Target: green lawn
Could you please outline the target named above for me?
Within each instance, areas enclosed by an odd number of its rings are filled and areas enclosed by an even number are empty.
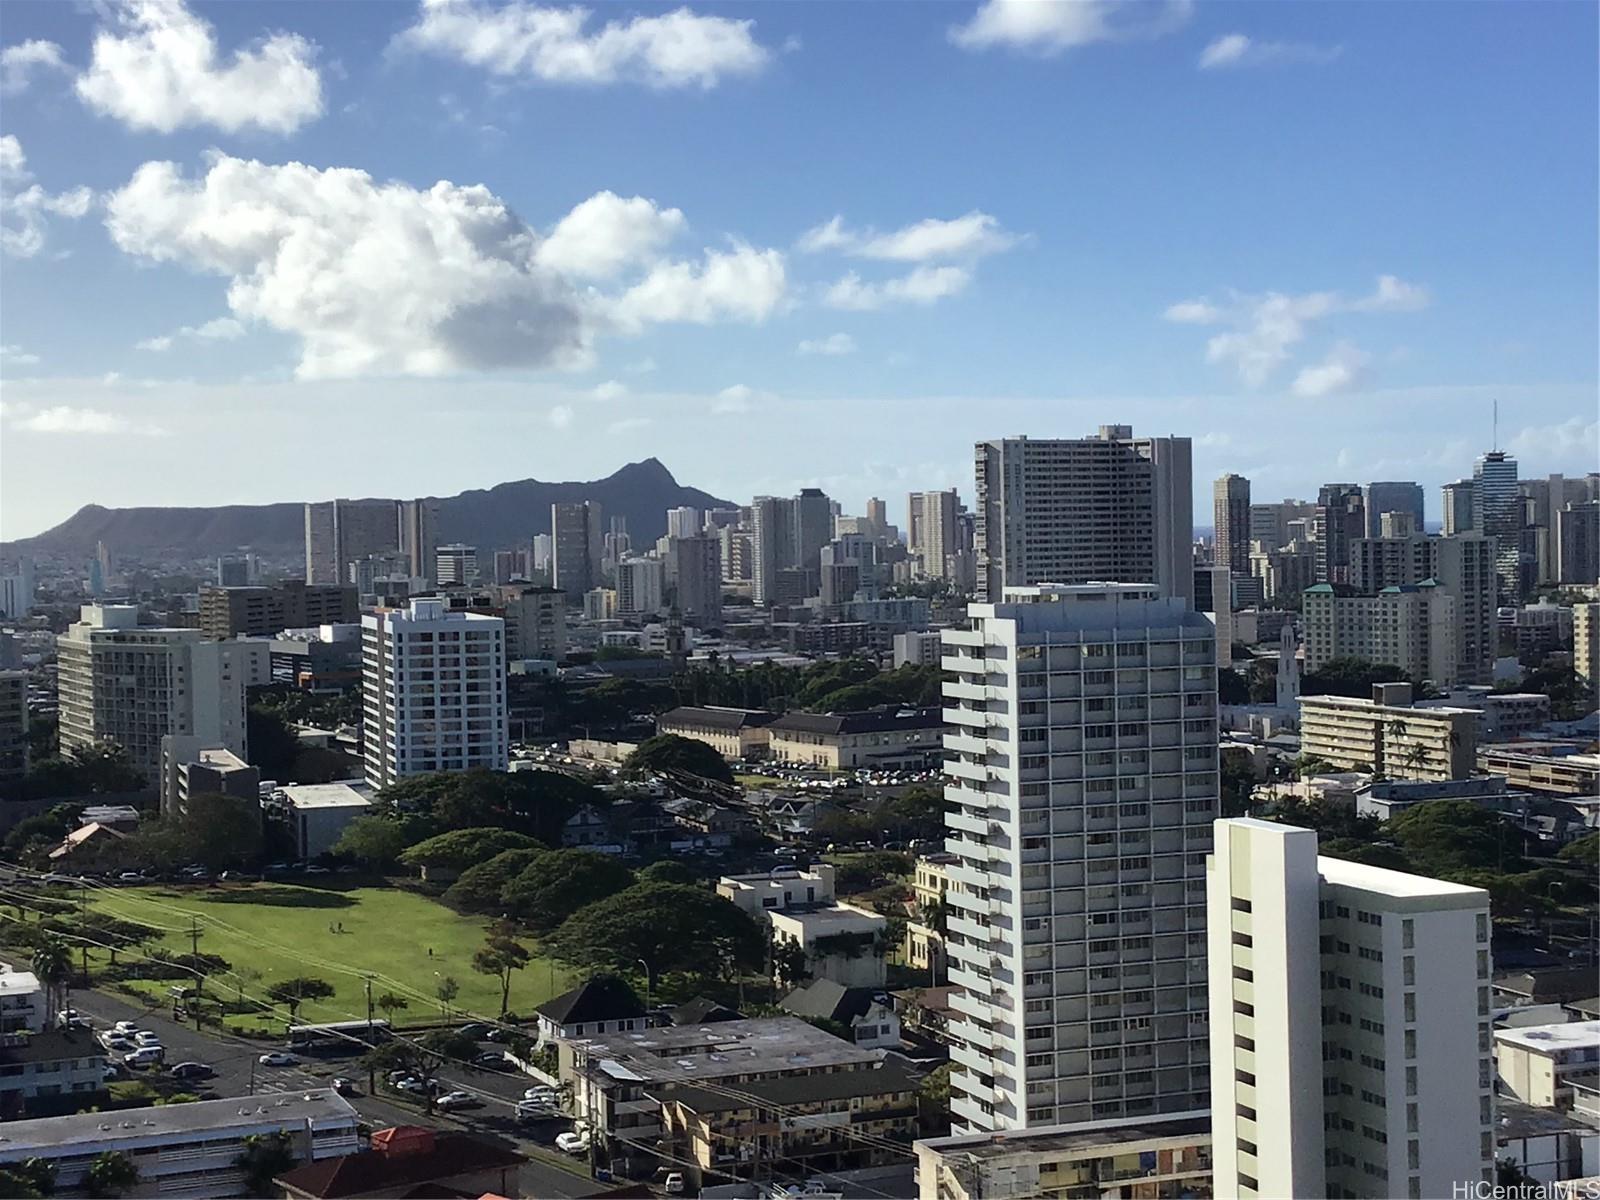
[[[460,914],[428,898],[390,888],[267,882],[220,887],[136,887],[101,891],[91,904],[114,916],[163,929],[162,947],[177,953],[189,953],[191,917],[198,922],[200,951],[227,959],[236,973],[214,976],[207,991],[261,996],[271,983],[296,976],[315,976],[337,987],[334,997],[302,1006],[302,1021],[360,1020],[366,1016],[364,978],[372,976],[374,997],[390,991],[409,1000],[409,1008],[395,1015],[398,1021],[436,1019],[442,1014],[435,992],[442,977],[453,977],[460,987],[451,1012],[496,1017],[500,1003],[499,980],[472,970],[471,959],[484,940],[485,919]],[[571,984],[563,970],[537,957],[512,977],[510,1009],[523,1014]],[[134,981],[133,987],[165,1000],[170,982]],[[249,1020],[230,1016],[229,1023],[254,1024]]]
[[[776,788],[784,785],[787,781],[766,776],[751,774],[736,774],[734,778],[737,784],[748,789]]]

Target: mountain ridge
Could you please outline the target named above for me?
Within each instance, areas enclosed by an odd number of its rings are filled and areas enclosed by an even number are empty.
[[[600,503],[603,517],[624,516],[635,544],[648,544],[665,533],[667,509],[686,505],[702,509],[734,505],[703,490],[680,485],[666,466],[653,457],[624,465],[602,480],[550,482],[527,478],[439,497],[439,542],[462,542],[476,546],[481,553],[525,545],[534,534],[550,532],[550,504],[590,499]],[[271,555],[301,551],[304,543],[304,500],[250,505],[115,508],[88,503],[65,520],[35,536],[4,544],[7,553],[93,553],[101,540],[116,554],[183,553],[199,557],[245,550]]]

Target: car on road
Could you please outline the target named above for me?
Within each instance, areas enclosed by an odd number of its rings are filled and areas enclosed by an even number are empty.
[[[89,1028],[89,1023],[86,1018],[75,1009],[66,1007],[58,1012],[55,1019],[57,1027],[62,1029],[77,1028]]]
[[[108,1051],[116,1053],[128,1053],[138,1048],[133,1039],[114,1033],[107,1033],[100,1038],[101,1046]]]
[[[416,1095],[425,1095],[431,1090],[437,1090],[437,1084],[428,1083],[409,1075],[404,1075],[400,1078],[390,1080],[392,1086],[397,1090]]]
[[[552,1119],[559,1115],[558,1109],[551,1103],[544,1100],[525,1099],[518,1102],[515,1107],[516,1117],[520,1120],[531,1120]]]
[[[215,1069],[208,1064],[196,1061],[185,1061],[177,1064],[170,1068],[170,1072],[176,1079],[209,1079],[216,1075]]]
[[[682,1172],[674,1171],[667,1174],[664,1182],[663,1189],[667,1195],[680,1195],[685,1193],[685,1178]]]
[[[117,881],[125,883],[140,883],[145,882],[145,876],[137,871],[124,871],[117,876]]]
[[[557,1089],[547,1085],[539,1085],[525,1089],[522,1099],[531,1101],[546,1100],[553,1102],[559,1099],[559,1093]]]
[[[124,1065],[130,1068],[140,1068],[158,1065],[164,1059],[164,1050],[158,1046],[144,1046],[125,1054],[121,1060]]]
[[[469,1038],[475,1041],[484,1039],[490,1031],[490,1026],[484,1023],[469,1023],[460,1027],[457,1032],[460,1036]]]
[[[342,1096],[358,1096],[360,1093],[354,1081],[347,1077],[337,1076],[332,1079],[332,1086],[335,1091]]]
[[[471,1108],[482,1107],[483,1101],[472,1093],[458,1090],[446,1093],[435,1100],[436,1107],[444,1111],[450,1111]]]
[[[292,1066],[298,1064],[299,1060],[296,1056],[290,1053],[281,1051],[274,1051],[260,1055],[257,1061],[259,1065],[274,1067]]]
[[[505,1070],[509,1066],[504,1053],[497,1051],[491,1051],[476,1055],[473,1060],[473,1065],[481,1069],[492,1070]]]
[[[147,1030],[138,1030],[133,1035],[133,1040],[136,1046],[142,1047],[147,1046],[161,1046],[160,1036],[155,1032]]]
[[[330,873],[330,868],[319,864],[310,864],[304,868],[304,873],[310,875],[324,875]]]
[[[587,1153],[590,1145],[590,1139],[587,1130],[579,1130],[575,1129],[557,1135],[555,1142],[557,1148],[567,1153],[578,1155]]]
[[[119,1020],[112,1027],[113,1032],[127,1036],[131,1036],[138,1028],[137,1023],[130,1020]]]

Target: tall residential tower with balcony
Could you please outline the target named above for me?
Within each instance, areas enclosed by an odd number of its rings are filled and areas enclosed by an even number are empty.
[[[947,777],[949,874],[947,930],[953,994],[952,1111],[956,1133],[1204,1110],[1208,1101],[1204,865],[1219,802],[1214,630],[1209,620],[1150,584],[1009,587],[1002,602],[970,605],[971,629],[945,631]]]

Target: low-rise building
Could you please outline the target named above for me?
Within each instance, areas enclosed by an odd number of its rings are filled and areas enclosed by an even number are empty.
[[[780,1001],[780,1008],[797,1016],[835,1022],[850,1031],[850,1040],[859,1046],[870,1049],[898,1049],[900,1045],[900,1022],[888,993],[872,988],[850,988],[828,979],[817,979],[791,992]]]
[[[36,975],[28,971],[14,970],[0,963],[0,1035],[23,1031],[38,1031],[44,1028],[47,1005],[43,987]]]
[[[1592,798],[1600,794],[1600,754],[1576,752],[1580,748],[1571,743],[1549,743],[1518,742],[1483,746],[1477,753],[1477,766],[1480,771],[1505,777],[1509,787],[1559,796]]]
[[[918,1200],[1071,1200],[1088,1195],[1100,1200],[1140,1197],[1212,1197],[1212,1143],[1208,1116],[1202,1115],[1169,1115],[1037,1127],[1000,1133],[924,1139],[916,1142]]]
[[[0,1162],[15,1163],[39,1158],[56,1168],[55,1197],[89,1196],[86,1181],[91,1166],[102,1153],[125,1154],[137,1168],[139,1180],[122,1194],[126,1197],[190,1197],[201,1200],[249,1194],[239,1160],[249,1137],[283,1134],[296,1160],[313,1162],[354,1153],[363,1147],[358,1132],[359,1113],[332,1089],[292,1094],[273,1094],[106,1112],[90,1112],[6,1123],[0,1147]]]
[[[1470,709],[1414,707],[1410,684],[1376,684],[1372,699],[1338,696],[1301,696],[1300,705],[1302,754],[1341,768],[1364,771],[1379,777],[1432,780],[1463,779],[1474,773],[1478,714]]]
[[[896,633],[893,638],[893,664],[895,668],[906,666],[926,666],[937,665],[942,655],[942,632],[938,630],[912,630],[901,633]]]
[[[401,1196],[521,1196],[527,1194],[518,1178],[527,1158],[509,1147],[468,1133],[411,1126],[399,1126],[375,1131],[366,1150],[303,1165],[279,1176],[273,1181],[287,1200],[333,1200],[337,1198],[379,1198]]]
[[[1565,1023],[1498,1029],[1494,1033],[1494,1054],[1496,1071],[1501,1087],[1519,1100],[1536,1107],[1566,1110],[1574,1106],[1573,1085],[1575,1081],[1593,1091],[1600,1072],[1600,1021],[1577,1021]]]
[[[372,802],[373,791],[362,779],[320,784],[288,785],[274,789],[263,805],[268,817],[282,822],[293,841],[297,860],[311,860],[330,852],[350,822],[367,812]]]
[[[535,1008],[540,1043],[561,1039],[575,1039],[643,1030],[651,1026],[650,1018],[631,987],[617,977],[603,976],[589,980]]]
[[[1435,781],[1381,779],[1368,781],[1355,788],[1354,807],[1358,816],[1371,816],[1381,821],[1386,821],[1419,804],[1447,800],[1466,800],[1497,811],[1513,807],[1513,801],[1507,790],[1506,779],[1501,776]]]
[[[196,795],[221,795],[253,801],[258,797],[261,779],[259,770],[228,748],[218,745],[207,745],[198,737],[167,734],[161,741],[160,811],[164,817],[180,816],[186,812],[189,798]]]
[[[859,712],[824,714],[790,712],[767,725],[769,755],[776,761],[801,764],[829,770],[926,768],[942,757],[943,717],[939,707],[898,709],[888,707]]]
[[[769,873],[722,877],[717,886],[718,894],[753,916],[764,917],[778,947],[797,947],[805,954],[805,971],[814,978],[829,979],[847,987],[881,988],[885,981],[885,947],[883,941],[888,922],[881,915],[834,900],[834,868],[829,864],[817,864],[809,869],[779,868]]]
[[[767,727],[777,716],[765,710],[715,706],[685,706],[670,710],[656,718],[657,734],[668,734],[700,741],[712,746],[727,760],[760,758],[766,753],[768,737]]]
[[[0,1121],[24,1116],[49,1116],[87,1106],[93,1093],[103,1090],[107,1055],[90,1031],[84,1029],[21,1030],[0,1034]],[[0,1157],[5,1153],[5,1142],[0,1140]]]
[[[816,1074],[760,1079],[729,1087],[673,1082],[650,1091],[662,1108],[662,1151],[672,1159],[691,1163],[686,1172],[697,1191],[702,1178],[759,1178],[775,1169],[799,1175],[858,1169],[895,1161],[914,1137],[918,1120],[917,1079],[901,1066],[885,1062]]]
[[[1600,602],[1585,602],[1573,605],[1573,664],[1575,672],[1592,686],[1600,684]]]
[[[0,785],[20,779],[28,770],[29,748],[28,740],[29,714],[27,702],[27,672],[19,670],[0,670]]]

